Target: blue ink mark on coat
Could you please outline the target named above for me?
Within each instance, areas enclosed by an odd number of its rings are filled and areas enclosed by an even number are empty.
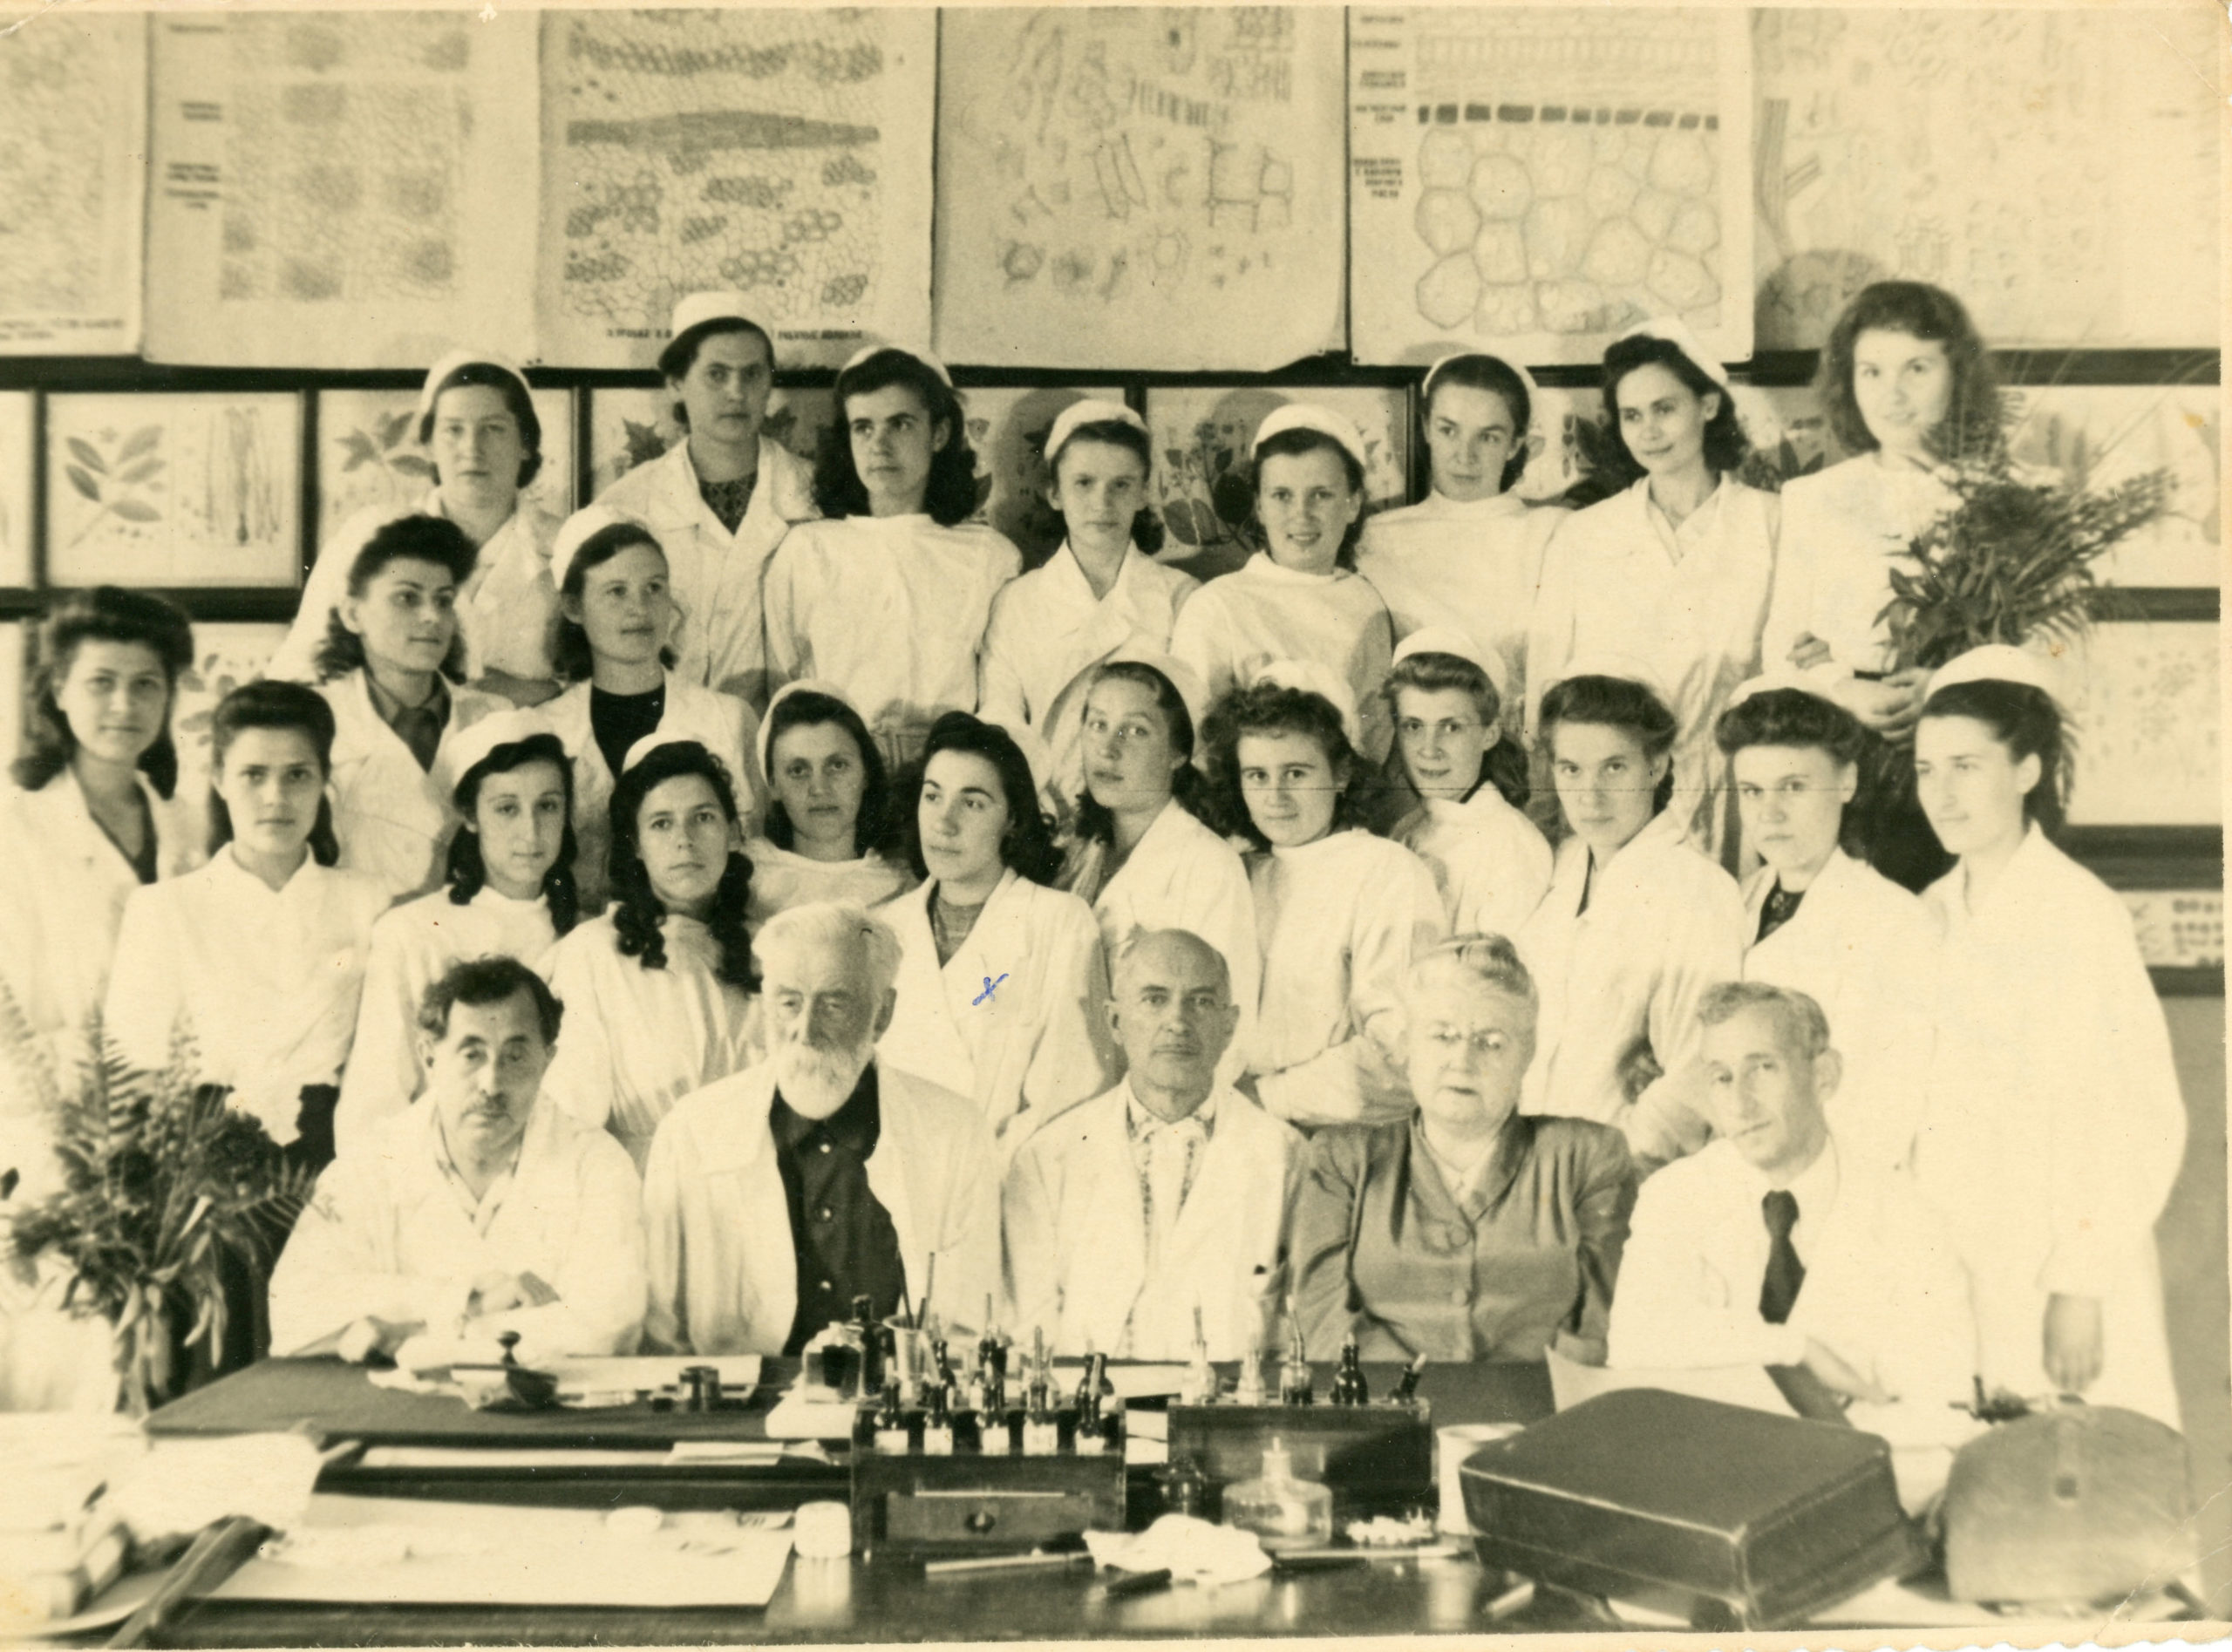
[[[981,1005],[991,999],[997,986],[1010,978],[1006,972],[996,978],[983,977],[983,990],[972,1002],[976,1004]]]

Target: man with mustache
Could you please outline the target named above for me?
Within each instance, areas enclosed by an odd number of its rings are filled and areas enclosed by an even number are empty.
[[[561,1107],[540,1105],[539,1091],[561,1026],[561,1006],[539,976],[514,958],[493,956],[456,962],[426,990],[418,1017],[427,1087],[417,1104],[389,1115],[325,1171],[275,1268],[269,1292],[274,1353],[342,1352],[346,1358],[393,1352],[412,1336],[486,1343],[505,1329],[521,1333],[521,1359],[632,1353],[643,1316],[644,1267],[637,1177],[624,1149],[603,1130],[580,1127]]]
[[[1283,1288],[1284,1218],[1300,1172],[1303,1146],[1297,1132],[1215,1077],[1238,1019],[1223,955],[1192,933],[1176,929],[1135,933],[1119,950],[1108,1020],[1128,1066],[1123,1083],[1050,1120],[1021,1146],[1004,1186],[1006,1267],[1018,1328],[1045,1327],[1058,1354],[1081,1355],[1088,1347],[1125,1357],[1182,1360],[1193,1350],[1196,1309],[1212,1358],[1235,1359],[1262,1345]]]
[[[878,1063],[874,1045],[892,1018],[901,946],[888,926],[854,904],[819,903],[792,908],[770,919],[755,941],[766,1020],[767,1060],[685,1096],[661,1123],[646,1165],[643,1209],[650,1259],[646,1341],[657,1349],[707,1353],[796,1354],[826,1325],[847,1319],[855,1296],[868,1297],[879,1319],[929,1294],[947,1326],[974,1321],[997,1280],[998,1211],[991,1136],[975,1102]]]

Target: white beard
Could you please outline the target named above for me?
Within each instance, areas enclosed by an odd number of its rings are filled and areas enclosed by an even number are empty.
[[[781,1044],[772,1057],[780,1095],[800,1112],[812,1118],[827,1117],[840,1107],[853,1091],[874,1054],[873,1038],[852,1047],[820,1048],[802,1042]]]

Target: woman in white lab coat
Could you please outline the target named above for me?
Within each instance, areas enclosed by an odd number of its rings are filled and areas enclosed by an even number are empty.
[[[1386,834],[1419,856],[1432,872],[1454,935],[1514,935],[1539,902],[1549,882],[1552,861],[1550,846],[1521,808],[1528,797],[1528,760],[1516,741],[1502,732],[1505,695],[1493,673],[1503,669],[1502,656],[1484,649],[1468,636],[1444,625],[1416,629],[1399,645],[1384,691],[1392,713],[1398,755],[1407,794],[1416,801]]]
[[[926,881],[878,909],[901,941],[896,1008],[878,1047],[881,1062],[976,1099],[995,1136],[1003,1168],[1019,1144],[1046,1118],[1104,1090],[1115,1066],[1106,1016],[1109,982],[1092,913],[1081,899],[1053,887],[1062,862],[1038,802],[1041,786],[1024,745],[1032,737],[983,722],[969,712],[947,712],[931,727],[918,779],[902,791],[915,867]]]
[[[541,425],[521,371],[499,353],[459,350],[435,364],[425,377],[413,418],[418,442],[428,453],[434,486],[407,506],[373,506],[350,517],[317,554],[288,636],[266,671],[270,676],[316,683],[329,613],[343,601],[357,557],[381,527],[399,516],[425,513],[457,524],[473,551],[460,572],[457,601],[463,645],[458,666],[475,687],[524,704],[536,704],[555,692],[551,651],[558,605],[547,564],[559,520],[521,495],[541,469]]]
[[[753,867],[748,921],[754,933],[776,914],[793,906],[834,901],[871,908],[913,887],[916,880],[906,862],[890,778],[880,751],[856,709],[831,685],[806,678],[777,690],[759,731],[758,757],[770,791],[763,834],[748,839],[745,850]]]
[[[1867,734],[1856,718],[1808,678],[1785,670],[1745,683],[1716,726],[1716,742],[1727,758],[1745,841],[1765,862],[1745,878],[1743,977],[1806,993],[1822,1007],[1843,1075],[1828,1105],[1829,1120],[1843,1151],[1863,1154],[1882,1169],[1902,1169],[1909,1163],[1932,1046],[1936,928],[1919,899],[1847,853],[1841,844],[1861,801]]]
[[[1526,368],[1487,352],[1447,356],[1428,371],[1420,390],[1420,436],[1428,458],[1428,492],[1421,501],[1368,517],[1356,564],[1388,604],[1398,642],[1425,626],[1452,626],[1497,654],[1506,731],[1515,738],[1521,733],[1527,636],[1547,546],[1567,513],[1556,506],[1531,505],[1514,493],[1528,463],[1530,430],[1538,388]]]
[[[1672,761],[1678,725],[1661,689],[1641,665],[1604,656],[1576,663],[1576,673],[1550,684],[1540,704],[1541,739],[1569,836],[1556,849],[1550,888],[1514,940],[1541,991],[1536,1053],[1526,1076],[1523,1111],[1587,1118],[1623,1129],[1633,1156],[1646,1171],[1703,1146],[1711,1128],[1684,1098],[1682,1075],[1699,1057],[1702,1036],[1696,1011],[1706,989],[1741,974],[1743,906],[1735,881],[1689,840]]]
[[[1008,584],[995,600],[984,639],[979,710],[987,719],[1029,727],[1048,748],[1058,829],[1065,829],[1084,785],[1083,704],[1099,665],[1127,648],[1164,650],[1179,609],[1200,585],[1192,576],[1153,560],[1163,543],[1163,528],[1146,503],[1151,455],[1147,423],[1123,404],[1089,400],[1074,403],[1056,419],[1045,443],[1049,501],[1064,520],[1067,537],[1046,563]]]
[[[642,1169],[659,1123],[679,1098],[749,1064],[757,1038],[757,983],[745,921],[752,868],[741,852],[740,815],[727,766],[698,742],[654,734],[631,751],[610,800],[613,904],[606,913],[572,929],[550,952],[544,971],[567,1011],[543,1093],[587,1125],[609,1128]]]
[[[372,875],[393,899],[413,897],[435,887],[458,817],[443,779],[446,751],[473,724],[508,703],[461,685],[460,642],[454,602],[473,552],[462,530],[444,518],[416,514],[389,520],[375,533],[349,568],[347,588],[328,617],[327,636],[318,652],[319,690],[332,708],[337,731],[332,754],[333,822],[344,867]]]
[[[834,683],[860,708],[894,770],[918,756],[929,725],[944,711],[976,707],[983,640],[995,595],[1021,571],[1021,554],[997,530],[968,520],[976,506],[973,455],[967,443],[962,406],[943,366],[918,353],[888,346],[861,350],[839,374],[835,389],[841,420],[827,436],[815,473],[815,498],[826,519],[794,527],[768,565],[765,593],[768,667],[775,683],[813,676]]]
[[[1312,663],[1275,661],[1251,684],[1228,696],[1208,718],[1208,772],[1219,810],[1255,849],[1247,856],[1262,970],[1256,1022],[1242,1084],[1272,1114],[1300,1125],[1382,1122],[1406,1116],[1410,1104],[1395,1064],[1394,1021],[1412,957],[1443,934],[1446,918],[1429,870],[1412,852],[1354,826],[1349,791],[1361,765],[1353,743],[1358,721],[1344,685]]]
[[[229,1105],[255,1118],[293,1159],[315,1167],[330,1159],[337,1085],[350,1048],[373,925],[388,903],[386,891],[370,876],[338,867],[326,790],[337,731],[329,703],[302,684],[268,680],[244,684],[221,701],[211,718],[214,854],[200,870],[137,889],[127,902],[106,996],[105,1023],[127,1063],[146,1071],[168,1069],[177,1033],[191,1037],[195,1079],[230,1088]]]
[[[1994,645],[1957,657],[1931,679],[1915,736],[1919,799],[1956,866],[1924,896],[1943,930],[1936,1044],[1914,1163],[1923,1193],[1940,1208],[1969,1272],[1978,1323],[1978,1365],[1986,1387],[2026,1397],[2075,1392],[2094,1405],[2121,1405],[2179,1424],[2154,1229],[2181,1166],[2187,1120],[2166,1026],[2121,901],[2049,840],[2061,823],[2067,759],[2063,724],[2045,661],[2018,649]]]
[[[571,767],[563,747],[537,712],[512,710],[485,718],[459,738],[453,759],[462,765],[451,792],[462,823],[448,846],[445,887],[391,909],[375,927],[356,1031],[340,1093],[336,1145],[344,1152],[416,1098],[425,1082],[418,1021],[426,990],[459,960],[503,955],[535,967],[577,919],[570,816]]]
[[[1530,704],[1584,655],[1616,654],[1638,662],[1663,685],[1678,724],[1671,756],[1676,801],[1690,836],[1717,855],[1725,838],[1725,797],[1711,728],[1736,686],[1758,672],[1760,637],[1773,575],[1779,518],[1775,496],[1744,486],[1734,475],[1747,449],[1725,371],[1677,321],[1641,323],[1607,347],[1603,364],[1604,412],[1618,439],[1610,445],[1618,492],[1565,520],[1548,549],[1527,651]]]
[[[1919,282],[1880,282],[1861,289],[1837,319],[1822,350],[1815,387],[1837,442],[1852,458],[1786,484],[1781,495],[1784,529],[1761,649],[1766,668],[1803,670],[1865,725],[1872,737],[1862,770],[1868,782],[1853,820],[1865,859],[1896,882],[1918,892],[1952,867],[1913,794],[1912,733],[1929,673],[1901,663],[1882,614],[1893,599],[1890,574],[1916,572],[1912,540],[1958,500],[1947,479],[1956,468],[1993,462],[2004,454],[2000,399],[1986,344],[1956,296]]]
[[[676,669],[669,642],[676,626],[676,607],[664,548],[649,529],[595,504],[569,518],[553,550],[552,567],[562,605],[555,657],[567,689],[542,710],[573,759],[575,877],[585,913],[601,912],[609,896],[610,804],[619,765],[639,742],[655,736],[694,739],[727,767],[748,832],[757,816],[759,780],[752,756],[757,719],[744,699],[699,685]]]
[[[1189,600],[1173,629],[1169,651],[1200,676],[1212,705],[1254,678],[1264,663],[1287,659],[1311,662],[1341,684],[1364,719],[1358,748],[1376,765],[1389,750],[1390,733],[1380,691],[1395,641],[1392,620],[1378,591],[1355,569],[1365,503],[1366,454],[1362,440],[1348,420],[1324,407],[1298,403],[1277,409],[1259,425],[1253,445],[1256,508],[1266,547],[1235,571],[1211,581]]]
[[[681,618],[674,639],[674,673],[684,682],[740,697],[757,708],[769,698],[761,588],[766,564],[793,525],[815,517],[810,468],[764,430],[774,368],[773,344],[738,292],[704,292],[685,296],[676,306],[670,336],[657,361],[674,418],[686,436],[661,457],[623,474],[595,501],[612,513],[645,524],[664,551]]]

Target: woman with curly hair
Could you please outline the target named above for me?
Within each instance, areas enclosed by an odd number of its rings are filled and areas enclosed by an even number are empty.
[[[462,824],[448,846],[445,887],[390,909],[375,927],[354,1042],[342,1085],[336,1134],[342,1147],[413,1100],[425,1084],[418,1020],[425,990],[461,960],[500,955],[538,966],[557,940],[573,929],[579,913],[571,814],[572,770],[563,745],[538,713],[514,710],[484,719],[459,738],[451,759],[459,768],[451,794]]]
[[[543,1084],[545,1092],[587,1124],[609,1128],[642,1168],[658,1124],[680,1097],[748,1065],[757,1035],[757,984],[745,926],[752,866],[740,851],[740,819],[734,779],[720,759],[696,741],[654,735],[630,752],[610,802],[612,904],[604,914],[575,928],[551,950],[546,969],[553,988],[567,1009],[565,1031]]]
[[[862,350],[839,373],[834,391],[841,418],[825,439],[814,478],[823,520],[793,526],[768,565],[764,595],[768,668],[773,683],[814,676],[837,684],[861,710],[889,765],[895,769],[918,756],[929,725],[942,711],[976,706],[981,647],[994,595],[1022,569],[1020,552],[994,528],[968,520],[977,506],[974,457],[966,439],[963,406],[942,365],[918,352],[885,345]]]
[[[915,881],[900,846],[893,785],[881,754],[855,707],[832,685],[806,678],[777,690],[758,733],[758,756],[770,787],[763,832],[745,845],[754,870],[748,920],[754,933],[778,912],[800,905],[840,901],[870,908],[911,887]]]
[[[1725,371],[1677,320],[1643,323],[1609,344],[1603,357],[1603,394],[1618,492],[1565,520],[1548,550],[1528,647],[1528,704],[1538,706],[1546,685],[1569,674],[1569,663],[1581,654],[1616,653],[1645,665],[1665,687],[1678,727],[1671,754],[1677,819],[1708,852],[1718,853],[1727,833],[1712,724],[1739,683],[1756,673],[1779,535],[1776,497],[1743,485],[1735,476],[1747,450]]]
[[[1026,749],[1037,740],[962,712],[947,712],[931,728],[919,773],[902,794],[914,869],[926,881],[878,909],[902,944],[895,1010],[878,1049],[890,1064],[977,1100],[1005,1158],[1048,1117],[1101,1092],[1114,1065],[1106,1020],[1108,985],[1099,928],[1085,902],[1055,887],[1062,860],[1039,805],[1039,776]]]
[[[1242,1084],[1273,1114],[1301,1125],[1387,1122],[1406,1117],[1411,1107],[1396,1067],[1393,1020],[1412,959],[1444,934],[1446,917],[1430,872],[1413,853],[1358,826],[1349,792],[1362,767],[1355,745],[1358,721],[1344,685],[1312,663],[1275,662],[1217,705],[1208,720],[1208,771],[1218,808],[1254,849],[1246,858],[1255,906],[1262,975],[1254,1031]]]

